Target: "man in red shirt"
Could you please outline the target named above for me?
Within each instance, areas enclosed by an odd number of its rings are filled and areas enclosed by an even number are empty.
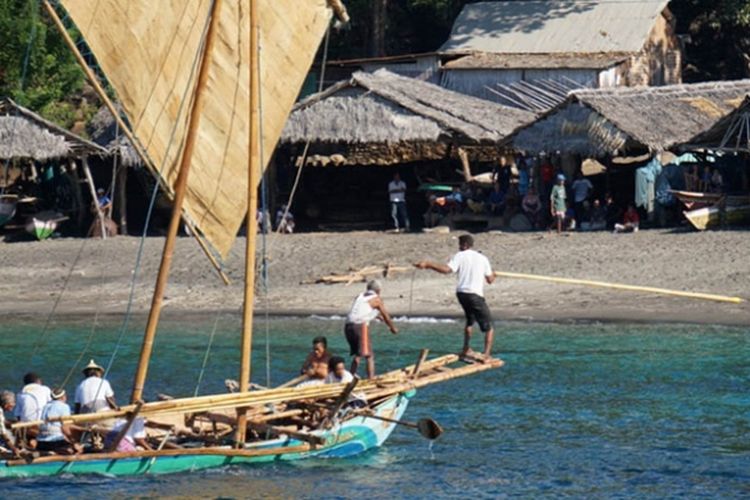
[[[633,204],[629,204],[627,209],[623,216],[622,224],[615,224],[614,232],[622,233],[623,232],[637,232],[639,228],[639,223],[640,221],[638,213]]]

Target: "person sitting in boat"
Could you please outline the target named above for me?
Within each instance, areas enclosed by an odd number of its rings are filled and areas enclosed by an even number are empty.
[[[379,317],[388,327],[393,334],[397,335],[398,331],[386,309],[380,295],[382,287],[378,281],[373,280],[367,283],[365,292],[359,294],[353,302],[347,317],[344,329],[345,336],[350,348],[350,353],[353,357],[351,368],[351,373],[356,375],[361,358],[365,358],[367,362],[367,370],[368,378],[375,378],[375,371],[374,354],[372,350],[369,332],[369,322]]]
[[[95,363],[92,358],[88,365],[82,370],[85,378],[78,386],[75,393],[75,411],[77,414],[84,413],[93,413],[118,408],[114,397],[114,393],[109,382],[102,378],[104,374],[104,368]]]
[[[323,384],[328,373],[328,366],[331,356],[327,348],[327,337],[319,336],[313,339],[312,344],[312,349],[305,360],[300,371],[301,375],[305,375],[309,378],[298,386]]]
[[[14,436],[6,426],[5,419],[5,412],[13,412],[16,405],[15,395],[12,391],[4,390],[0,392],[0,453],[4,454],[9,453],[13,454],[15,456],[19,456],[19,450],[16,446],[16,441]]]
[[[631,202],[628,207],[623,217],[621,224],[615,224],[614,232],[618,233],[637,232],[639,228],[639,221],[640,221],[638,213],[633,204]]]
[[[16,401],[16,406],[14,411],[14,415],[19,421],[26,422],[30,422],[40,420],[42,408],[51,400],[51,392],[50,388],[44,385],[42,380],[35,372],[30,372],[25,375],[23,380],[24,386],[17,396]]]
[[[152,446],[147,442],[146,426],[146,422],[144,418],[140,417],[135,417],[125,433],[114,447],[115,441],[128,423],[127,419],[118,419],[115,424],[105,437],[104,444],[106,450],[121,452],[131,452],[141,450],[153,450]]]
[[[72,455],[82,452],[82,446],[76,442],[72,426],[58,421],[49,421],[53,419],[72,415],[67,401],[66,391],[60,387],[51,392],[52,400],[43,407],[41,418],[46,422],[41,425],[37,439],[36,451],[47,452],[62,455]]]
[[[336,384],[343,383],[347,384],[353,380],[354,380],[354,376],[345,368],[345,360],[338,356],[332,356],[329,362],[329,372],[325,380],[325,384]],[[353,392],[349,396],[347,406],[355,408],[361,408],[367,406],[366,398],[360,393]]]

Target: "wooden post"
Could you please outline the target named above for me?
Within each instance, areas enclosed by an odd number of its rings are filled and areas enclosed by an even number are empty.
[[[118,210],[120,234],[128,235],[127,220],[127,189],[128,168],[121,164],[118,171],[115,184],[116,202],[115,204]]]
[[[96,188],[90,170],[86,155],[82,159],[82,165],[87,182],[99,222],[101,231],[102,239],[107,239],[106,230],[104,215],[99,204]]]
[[[218,26],[222,0],[214,0],[211,11],[211,19],[205,41],[204,49],[194,93],[194,97],[188,125],[187,134],[175,185],[175,194],[172,215],[164,247],[158,276],[155,287],[147,325],[145,332],[131,398],[133,402],[141,400],[156,331],[159,320],[177,235],[181,221],[182,207],[186,191],[189,171],[201,116],[204,99],[204,91],[208,78],[208,72],[211,61],[211,55]]]
[[[128,126],[122,118],[111,100],[86,62],[83,56],[70,36],[54,8],[48,0],[42,0],[44,6],[69,49],[73,54],[77,62],[99,97],[108,109],[124,134],[129,140],[143,162],[163,188],[168,192],[168,187],[159,176],[158,172]],[[191,230],[192,234],[207,258],[220,276],[224,283],[228,285],[230,281],[221,266],[204,241],[199,235],[191,221],[185,219],[185,223]]]
[[[429,353],[429,349],[422,349],[419,356],[418,360],[414,367],[411,374],[411,378],[416,378],[419,374],[422,367]]]
[[[257,0],[250,0],[250,51],[249,55],[250,83],[249,151],[248,182],[247,191],[248,201],[245,262],[245,273],[240,360],[239,393],[248,392],[251,376],[251,365],[255,276],[255,248],[257,229],[256,215],[257,209],[257,187],[261,169],[260,146],[259,97],[260,87],[258,58],[259,54],[258,9]],[[245,408],[238,408],[237,413],[236,445],[239,447],[245,444],[247,419]]]

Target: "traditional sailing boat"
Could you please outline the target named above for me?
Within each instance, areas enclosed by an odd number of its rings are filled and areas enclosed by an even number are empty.
[[[73,456],[57,455],[0,461],[0,478],[95,473],[126,475],[188,471],[231,464],[308,458],[350,456],[381,445],[400,421],[415,390],[426,385],[502,366],[499,359],[451,368],[459,359],[455,354],[428,360],[428,350],[422,350],[415,364],[370,380],[305,387],[281,386],[276,388],[250,391],[253,296],[254,289],[257,188],[268,155],[272,151],[313,59],[314,54],[334,15],[346,22],[347,12],[338,0],[267,0],[160,2],[157,8],[148,0],[129,0],[125,9],[119,0],[99,0],[94,8],[85,0],[60,0],[62,5],[83,35],[120,100],[129,123],[122,120],[79,53],[77,57],[126,134],[173,198],[174,210],[166,240],[129,405],[116,410],[49,419],[87,427],[92,434],[114,418],[124,418],[126,422],[114,441],[122,438],[137,417],[163,424],[157,450],[116,452],[116,447]],[[142,398],[177,232],[181,221],[188,224],[211,256],[226,256],[244,218],[247,222],[246,270],[239,382],[239,392],[143,403]],[[46,0],[42,2],[70,45],[76,51],[53,6]],[[441,432],[435,424],[425,420],[417,426],[426,435],[433,438]],[[367,407],[355,410],[346,404],[355,388]],[[43,424],[39,421],[14,424],[16,429]],[[176,441],[172,430],[180,428],[181,437]]]

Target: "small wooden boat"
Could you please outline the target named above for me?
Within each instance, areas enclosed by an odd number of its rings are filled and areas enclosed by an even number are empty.
[[[692,226],[698,230],[704,230],[717,227],[721,224],[721,208],[717,207],[706,207],[698,209],[684,212],[683,213]],[[750,222],[750,205],[744,205],[742,206],[727,206],[725,209],[726,224],[741,224]]]
[[[708,206],[712,206],[718,203],[725,197],[727,206],[738,206],[750,204],[750,195],[726,195],[719,193],[711,193],[670,190],[669,192],[685,205],[688,210],[696,209]]]
[[[32,235],[38,240],[42,241],[50,237],[58,227],[59,223],[68,219],[69,218],[57,212],[51,211],[43,211],[45,212],[40,212],[30,217],[25,226],[25,230]]]

